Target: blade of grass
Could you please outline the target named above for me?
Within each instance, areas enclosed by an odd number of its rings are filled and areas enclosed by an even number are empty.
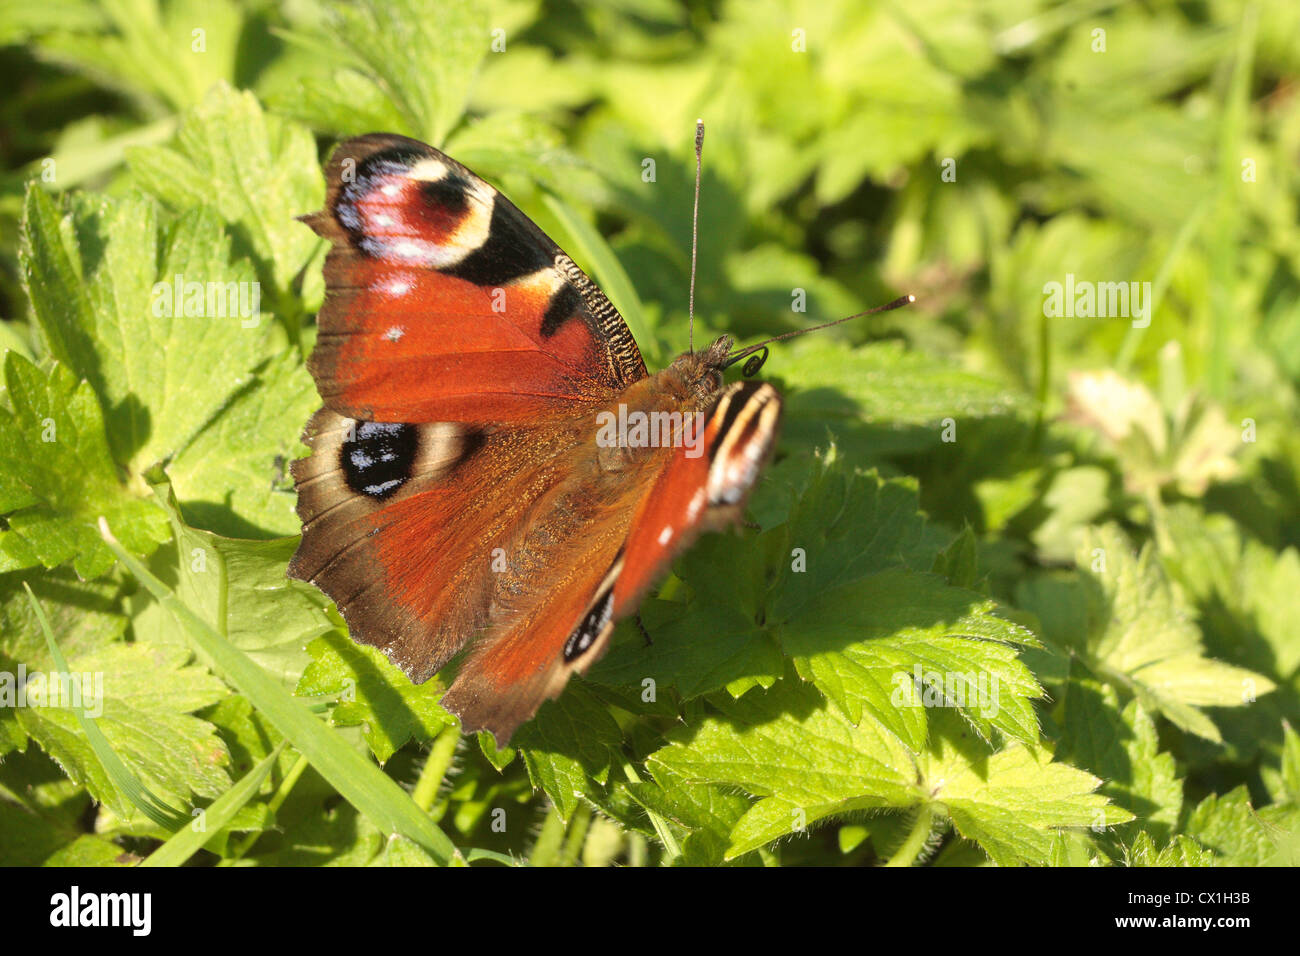
[[[257,764],[231,788],[215,800],[204,812],[204,830],[196,831],[192,825],[181,829],[140,863],[140,867],[180,866],[215,836],[256,793],[274,765],[287,742],[281,741],[270,754]]]
[[[85,714],[83,705],[72,708],[77,720],[90,745],[110,779],[120,792],[154,823],[170,831],[175,831],[184,826],[190,819],[184,812],[171,806],[149,790],[121,760],[93,718]],[[44,611],[25,580],[23,586],[43,632],[52,658],[60,673],[68,675],[70,681],[76,680],[56,643]]]
[[[185,628],[196,649],[202,652],[220,675],[246,697],[347,801],[385,833],[399,832],[425,849],[439,864],[447,865],[464,861],[451,840],[417,807],[406,792],[362,754],[353,749],[245,654],[223,638],[118,543],[104,518],[99,518],[100,533],[109,548],[128,569]]]
[[[266,806],[271,813],[276,813],[288,797],[306,769],[310,765],[306,758],[299,754],[298,758],[282,780]],[[235,865],[250,851],[262,834],[257,832],[247,834],[245,838],[228,851],[224,859],[219,862],[217,866],[226,866]]]

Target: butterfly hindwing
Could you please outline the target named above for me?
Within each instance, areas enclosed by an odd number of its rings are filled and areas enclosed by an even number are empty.
[[[327,207],[305,221],[332,245],[325,262],[326,298],[318,316],[319,336],[309,365],[327,406],[347,418],[394,422],[457,421],[531,421],[604,400],[647,373],[628,327],[602,292],[533,222],[500,193],[450,157],[418,141],[385,133],[345,141],[333,154],[326,169]]]
[[[761,466],[772,452],[780,419],[781,398],[770,384],[744,381],[725,388],[703,415],[703,441],[698,444],[682,441],[661,450],[644,480],[631,486],[602,521],[597,514],[583,524],[583,534],[566,547],[565,560],[542,601],[490,633],[472,648],[442,704],[460,717],[465,731],[488,729],[501,744],[547,699],[557,696],[574,673],[584,673],[605,652],[616,621],[633,614],[642,594],[701,532],[737,523]]]
[[[771,455],[780,423],[782,403],[776,389],[764,382],[740,381],[723,388],[706,417],[702,455],[691,457],[685,447],[674,449],[658,478],[642,499],[631,523],[631,532],[623,553],[624,570],[614,590],[614,615],[620,618],[632,613],[643,595],[676,556],[686,549],[702,531],[718,529],[737,522],[742,518],[744,504],[762,466]]]

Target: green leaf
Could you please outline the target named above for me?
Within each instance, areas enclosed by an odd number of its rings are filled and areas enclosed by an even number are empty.
[[[59,702],[71,709],[83,734],[114,786],[136,807],[158,826],[174,830],[186,821],[185,814],[159,798],[139,781],[113,749],[91,713],[91,695],[95,692],[92,677],[88,672],[78,675],[71,671],[56,641],[48,619],[29,585],[23,583],[30,605],[38,620],[51,658],[56,670],[46,677],[50,681],[67,679],[72,699]],[[95,700],[93,707],[102,714],[102,702]]]
[[[1182,729],[1216,742],[1222,739],[1216,725],[1198,709],[1203,706],[1236,707],[1249,704],[1255,695],[1268,693],[1276,685],[1261,674],[1204,657],[1200,635],[1182,593],[1166,577],[1151,545],[1135,556],[1123,534],[1112,525],[1089,532],[1078,554],[1079,567],[1091,569],[1077,583],[1072,616],[1061,618],[1060,587],[1040,577],[1021,590],[1021,599],[1030,609],[1056,616],[1062,621],[1061,641],[1081,654],[1092,671],[1121,690],[1136,694],[1146,707],[1160,712]]]
[[[801,808],[809,821],[833,812],[874,807],[910,805],[914,798],[911,787],[916,772],[912,756],[898,739],[873,720],[865,719],[856,726],[851,725],[811,687],[787,678],[768,690],[753,690],[735,702],[715,698],[722,715],[706,717],[688,731],[673,733],[675,742],[647,757],[647,764],[657,777],[660,766],[688,781],[740,788],[753,795],[781,800],[785,813],[775,814],[789,832],[799,821],[792,809]],[[763,812],[763,825],[751,830],[756,821],[743,822],[733,834],[728,856],[733,858],[777,836],[768,825],[774,814]]]
[[[1275,860],[1275,855],[1288,848],[1283,839],[1291,838],[1289,849],[1294,856],[1296,848],[1294,838],[1300,818],[1292,809],[1285,817],[1285,829],[1272,824],[1253,808],[1248,791],[1243,784],[1223,795],[1211,794],[1193,809],[1185,825],[1186,834],[1214,853],[1216,864],[1232,866],[1257,866],[1288,862]],[[1293,858],[1288,865],[1297,865]]]
[[[100,527],[114,553],[162,604],[183,621],[193,644],[233,686],[243,693],[340,793],[385,832],[400,832],[418,843],[445,866],[459,855],[453,844],[412,802],[407,794],[373,764],[338,737],[337,732],[322,725],[301,702],[289,696],[279,684],[186,605],[138,561],[125,552],[111,536],[105,522]]]
[[[295,217],[314,211],[323,203],[323,180],[314,140],[307,128],[264,113],[255,96],[220,84],[183,116],[174,147],[137,147],[127,153],[133,179],[170,208],[180,211],[203,205],[211,206],[229,226],[243,253],[252,255],[259,276],[274,293],[268,303],[284,302],[292,282],[316,249],[318,240]]]
[[[654,782],[634,782],[626,786],[628,793],[644,810],[672,823],[674,839],[680,842],[681,853],[673,861],[687,866],[716,865],[724,862],[733,829],[750,808],[749,800],[722,787],[708,784],[692,783],[665,766],[655,766],[650,769]]]
[[[92,384],[104,403],[106,425],[116,461],[129,464],[135,475],[174,454],[247,383],[263,354],[269,322],[259,311],[260,296],[252,269],[244,262],[230,262],[230,243],[216,214],[202,207],[189,209],[163,230],[152,201],[136,196],[120,200],[76,198],[63,216],[47,193],[35,187],[28,190],[24,224],[24,276],[37,320],[51,354]]]
[[[1154,721],[1139,700],[1131,700],[1120,710],[1118,691],[1083,674],[1076,674],[1067,683],[1062,702],[1064,714],[1061,756],[1096,774],[1106,782],[1100,791],[1136,816],[1145,832],[1163,839],[1171,834],[1179,818],[1183,801],[1183,781],[1178,777],[1173,756],[1160,750]]]
[[[255,796],[277,760],[283,747],[283,742],[233,786],[210,804],[202,813],[202,829],[195,829],[195,825],[183,827],[144,860],[140,865],[146,867],[179,866],[200,850],[206,843],[213,839],[234,819],[237,812]]]
[[[92,578],[104,573],[114,560],[94,529],[95,518],[105,514],[121,529],[123,546],[136,554],[148,554],[169,537],[166,518],[153,502],[139,498],[122,485],[109,451],[100,406],[89,383],[77,383],[64,364],[54,364],[45,372],[14,352],[6,352],[3,365],[6,394],[12,410],[0,406],[0,512],[9,528],[0,532],[0,572],[38,565],[50,568],[71,560],[81,578]]]
[[[228,691],[203,668],[188,663],[188,650],[118,643],[69,659],[69,673],[80,677],[81,700],[111,749],[135,777],[165,804],[185,806],[192,795],[214,798],[229,786],[229,754],[210,723],[190,715],[220,700]],[[28,706],[18,709],[19,724],[61,767],[67,775],[120,816],[131,819],[136,807],[107,771],[79,723],[80,701],[58,689],[53,674],[41,674],[40,684],[27,683]]]
[[[50,653],[40,618],[24,592],[29,586],[40,603],[56,642],[65,654],[76,655],[104,647],[120,639],[129,624],[121,608],[121,582],[108,575],[90,581],[80,581],[70,568],[59,568],[39,575],[30,575],[30,581],[16,574],[0,576],[0,660],[25,663],[29,670],[46,670],[56,665]]]
[[[974,742],[955,734],[936,737],[921,766],[921,788],[930,801],[945,808],[958,834],[975,841],[998,865],[1043,864],[1051,852],[1054,830],[1063,827],[1111,827],[1134,819],[1131,813],[1109,804],[1104,796],[1094,792],[1102,781],[1088,773],[1052,759],[1045,749],[1013,743],[990,756]]]
[[[301,524],[296,512],[289,465],[300,449],[299,429],[321,403],[317,391],[297,352],[286,352],[259,370],[221,412],[205,426],[167,466],[166,471],[188,523],[231,537],[259,538],[299,534]]]
[[[234,78],[245,14],[242,6],[232,0],[106,0],[101,4],[71,7],[60,3],[56,8],[62,15],[51,22],[36,44],[41,56],[134,99],[146,111],[157,111],[165,107],[179,108],[197,100],[214,81]]]
[[[1037,741],[1038,725],[1031,701],[1044,693],[1018,656],[1015,645],[1031,642],[1033,637],[1020,626],[997,616],[995,604],[973,593],[946,586],[933,576],[898,570],[886,571],[818,593],[818,597],[776,631],[783,647],[794,656],[801,675],[813,682],[855,722],[868,712],[917,752],[927,739],[925,711],[931,707],[956,708],[988,739],[993,728],[1028,744]]]
[[[357,644],[339,631],[331,631],[306,645],[312,661],[303,672],[295,692],[300,696],[342,695],[333,710],[332,719],[336,726],[360,726],[366,743],[381,763],[386,763],[395,751],[411,739],[427,744],[455,720],[436,703],[446,688],[435,679],[416,686],[377,649]]]
[[[532,785],[545,791],[553,802],[562,819],[567,821],[577,808],[579,796],[591,789],[589,780],[604,784],[623,738],[621,730],[606,708],[582,682],[574,681],[559,698],[544,704],[535,718],[522,728],[511,743],[522,754]]]
[[[1300,804],[1300,736],[1289,724],[1284,726],[1284,744],[1280,776],[1285,795],[1293,803]]]
[[[254,541],[226,537],[188,527],[176,512],[176,504],[166,484],[154,486],[155,498],[172,522],[173,542],[156,553],[149,565],[190,609],[204,618],[222,635],[288,689],[294,687],[310,659],[304,649],[310,640],[334,628],[325,611],[328,601],[314,586],[287,577],[287,564],[296,547],[297,538]],[[153,645],[190,647],[186,626],[158,602],[141,599],[131,617],[136,641]]]
[[[318,62],[328,65],[327,74],[303,85],[298,103],[285,103],[309,121],[340,132],[355,133],[371,131],[356,124],[367,115],[386,120],[376,127],[404,133],[435,145],[441,144],[460,118],[480,60],[489,52],[492,37],[482,7],[467,0],[448,0],[433,11],[418,0],[365,0],[355,5],[330,7],[321,34],[294,33],[288,38],[315,52]],[[338,106],[358,102],[360,116],[348,117]]]
[[[1157,849],[1151,834],[1143,831],[1137,834],[1131,846],[1127,847],[1125,853],[1125,861],[1128,866],[1137,867],[1207,867],[1214,865],[1214,854],[1201,846],[1194,840],[1184,835],[1177,835],[1164,849]]]
[[[905,347],[899,342],[872,343],[852,350],[824,335],[811,335],[783,347],[779,362],[770,366],[790,387],[782,432],[786,440],[811,445],[824,444],[827,427],[839,436],[862,435],[867,447],[897,445],[903,448],[951,447],[952,440],[959,441],[966,421],[1029,411],[1033,405],[1025,396],[991,380]],[[944,440],[944,430],[951,418],[953,436]]]

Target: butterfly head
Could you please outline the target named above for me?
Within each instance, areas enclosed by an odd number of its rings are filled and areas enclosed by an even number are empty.
[[[688,351],[680,354],[671,365],[683,393],[693,395],[697,400],[702,400],[716,393],[722,386],[724,369],[728,363],[727,358],[733,344],[733,338],[724,335],[715,340],[707,349],[698,352]]]

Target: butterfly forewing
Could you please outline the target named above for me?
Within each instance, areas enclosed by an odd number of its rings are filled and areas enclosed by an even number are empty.
[[[327,168],[327,205],[306,222],[332,245],[325,262],[326,298],[318,316],[319,337],[309,365],[327,406],[347,417],[383,421],[533,422],[549,415],[566,414],[574,404],[598,403],[647,374],[638,349],[622,318],[591,280],[511,202],[453,159],[417,141],[390,135],[372,135],[348,141],[334,153]]]

